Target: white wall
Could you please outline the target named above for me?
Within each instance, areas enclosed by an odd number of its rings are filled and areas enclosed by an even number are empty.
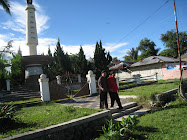
[[[158,64],[144,65],[146,66],[132,67],[130,68],[131,72],[132,73],[124,72],[118,73],[119,78],[120,80],[122,79],[131,78],[134,76],[132,75],[140,74],[141,76],[142,77],[151,76],[155,74],[156,73],[158,73],[158,79],[162,79],[163,77],[162,67],[162,63],[156,63]]]

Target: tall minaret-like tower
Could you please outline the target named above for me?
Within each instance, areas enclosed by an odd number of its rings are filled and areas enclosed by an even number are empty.
[[[38,44],[37,30],[36,26],[35,11],[34,5],[32,5],[32,0],[27,0],[26,13],[27,13],[26,20],[26,43],[29,47],[29,55],[37,55],[37,49],[36,47]]]
[[[38,88],[39,90],[38,80],[41,74],[43,74],[42,66],[43,64],[47,64],[51,61],[53,61],[53,59],[51,56],[37,55],[37,51],[36,47],[38,44],[38,40],[36,27],[35,10],[34,5],[32,5],[32,0],[27,0],[26,13],[27,14],[26,17],[27,18],[26,23],[26,42],[29,47],[29,56],[23,56],[22,62],[25,66],[25,84],[30,87],[31,87],[32,90],[35,84]]]

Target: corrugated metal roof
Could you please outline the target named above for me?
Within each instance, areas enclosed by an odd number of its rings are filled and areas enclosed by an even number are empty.
[[[125,67],[129,66],[130,65],[124,62],[122,62],[118,64],[109,68],[109,70],[113,70],[122,69]]]
[[[149,57],[144,59],[131,65],[130,67],[134,67],[139,66],[152,64],[166,62],[177,62],[178,60],[174,58],[167,57],[163,56],[151,56]]]

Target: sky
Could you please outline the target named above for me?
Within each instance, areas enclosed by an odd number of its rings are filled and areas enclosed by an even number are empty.
[[[128,50],[138,47],[140,41],[146,37],[156,43],[156,48],[160,48],[161,51],[166,48],[161,40],[161,34],[165,34],[168,30],[175,29],[175,22],[173,0],[169,0],[161,9],[160,7],[168,0],[32,0],[36,10],[36,17],[38,37],[39,43],[37,47],[38,56],[43,53],[46,54],[50,45],[51,52],[54,52],[56,44],[59,38],[64,51],[70,54],[74,54],[78,53],[81,45],[87,58],[93,57],[96,42],[101,40],[104,48],[109,51],[112,57],[116,57],[122,61]],[[28,46],[26,46],[26,0],[9,0],[10,2],[12,16],[8,15],[0,5],[0,50],[4,46],[6,46],[8,41],[13,40],[12,45],[13,46],[12,50],[16,52],[20,46],[22,51],[22,55],[25,56],[29,54]],[[175,0],[176,4],[177,16],[179,32],[187,31],[187,0]],[[144,22],[149,16],[150,18]],[[138,26],[137,30],[133,30]],[[157,9],[158,11],[154,13]]]

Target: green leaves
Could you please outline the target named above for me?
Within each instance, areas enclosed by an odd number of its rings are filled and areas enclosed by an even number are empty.
[[[112,120],[106,120],[106,123],[108,127],[105,126],[105,124],[102,128],[102,129],[104,133],[105,134],[101,135],[109,139],[120,139],[126,137],[124,138],[129,138],[130,136],[129,134],[133,133],[132,132],[136,127],[136,125],[140,122],[136,119],[138,118],[135,116],[131,117],[129,114],[129,117],[125,119],[123,118],[122,117],[122,121],[117,123],[118,122],[116,122]]]
[[[13,105],[6,105],[4,106],[0,106],[0,119],[4,119],[7,118],[11,119],[13,116],[15,112],[15,109]]]
[[[7,0],[0,0],[0,5],[2,5],[3,9],[10,15],[11,15],[9,1]]]
[[[161,39],[163,43],[170,51],[166,50],[166,52],[165,50],[166,56],[171,56],[177,58],[178,56],[178,52],[177,37],[175,30],[169,30],[171,31],[167,31],[165,34],[161,34]],[[185,53],[185,52],[187,49],[187,35],[186,31],[184,32],[179,32],[179,38],[180,50],[181,54]],[[163,56],[163,51],[162,54]]]
[[[108,68],[108,66],[112,60],[112,58],[109,52],[105,52],[105,50],[102,46],[102,43],[101,40],[99,44],[97,41],[95,50],[94,55],[95,72],[98,79],[98,77],[99,77],[102,70],[107,70]]]
[[[142,39],[138,47],[137,46],[137,50],[140,50],[141,52],[140,59],[143,59],[150,56],[157,56],[158,52],[159,52],[160,48],[155,49],[157,48],[155,48],[156,46],[154,42],[152,41],[149,40],[151,39],[145,38],[143,39]]]

